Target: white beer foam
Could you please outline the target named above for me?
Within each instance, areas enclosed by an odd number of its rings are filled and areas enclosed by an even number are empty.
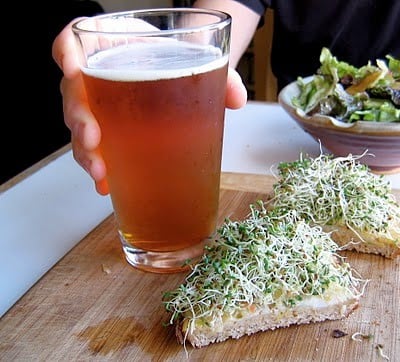
[[[172,79],[204,73],[225,66],[228,61],[228,55],[222,55],[221,49],[211,46],[200,46],[180,41],[163,39],[162,41],[142,42],[137,42],[120,46],[96,53],[88,59],[88,65],[81,68],[85,74],[102,79],[116,81],[143,81],[167,79]],[[113,68],[118,65],[118,69]]]

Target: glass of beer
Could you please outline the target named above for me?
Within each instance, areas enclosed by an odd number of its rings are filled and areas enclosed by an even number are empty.
[[[166,8],[141,10],[107,14],[84,19],[73,24],[73,31],[78,44],[82,75],[90,108],[101,128],[100,151],[105,161],[110,194],[118,230],[124,253],[129,263],[141,270],[162,273],[181,272],[203,255],[205,243],[214,236],[217,220],[225,107],[225,98],[230,38],[231,17],[227,14],[218,11],[190,8]]]

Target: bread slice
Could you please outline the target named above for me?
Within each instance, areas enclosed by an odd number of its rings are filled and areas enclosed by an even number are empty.
[[[251,214],[243,221],[226,221],[218,231],[218,239],[206,249],[204,256],[178,288],[164,294],[163,301],[170,316],[169,323],[175,325],[177,340],[183,344],[190,343],[193,347],[200,348],[212,343],[221,342],[229,338],[238,338],[258,332],[284,327],[294,324],[300,324],[345,318],[358,306],[366,284],[337,252],[338,246],[320,227],[313,227],[299,218],[295,211],[284,213],[266,210],[262,201],[250,206]]]
[[[389,181],[382,175],[373,174],[366,166],[360,163],[359,159],[365,155],[358,156],[336,157],[321,154],[318,158],[314,158],[301,156],[299,160],[293,162],[281,163],[278,167],[279,173],[278,182],[274,184],[272,197],[268,204],[268,208],[296,209],[303,218],[313,225],[319,225],[327,232],[331,232],[332,239],[344,249],[368,253],[378,254],[390,258],[394,258],[400,255],[400,206],[392,192]]]
[[[230,338],[237,339],[243,336],[252,334],[263,331],[295,325],[332,320],[342,319],[348,316],[359,304],[358,298],[353,295],[344,287],[332,288],[334,292],[328,290],[326,296],[309,296],[295,306],[289,308],[285,305],[260,307],[252,309],[248,308],[239,308],[234,315],[222,320],[217,317],[214,322],[210,317],[209,323],[197,322],[194,328],[188,328],[188,320],[182,319],[176,326],[176,334],[178,341],[182,344],[189,342],[193,347],[198,348],[206,346],[210,344],[224,341]]]

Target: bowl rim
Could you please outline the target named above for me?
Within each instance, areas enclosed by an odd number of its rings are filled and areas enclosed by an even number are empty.
[[[278,102],[295,120],[311,127],[320,128],[327,128],[346,133],[382,136],[400,136],[400,122],[384,122],[362,121],[358,121],[351,123],[347,123],[339,121],[330,116],[318,115],[309,116],[305,115],[304,111],[292,105],[291,100],[293,97],[299,94],[299,89],[296,81],[293,81],[284,87],[278,94]],[[313,76],[302,77],[304,82],[308,82],[312,80]]]

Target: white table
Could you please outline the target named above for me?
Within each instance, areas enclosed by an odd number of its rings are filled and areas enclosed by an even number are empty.
[[[112,212],[110,198],[98,195],[90,178],[75,162],[70,150],[50,162],[10,188],[6,188],[0,195],[0,316],[4,314],[16,301],[77,243]],[[277,104],[250,102],[240,110],[228,110],[226,114],[222,170],[228,172],[271,174],[273,169],[279,162],[297,160],[301,151],[315,158],[320,152],[318,143],[300,129]],[[400,189],[400,174],[385,176],[391,181],[393,188]]]

